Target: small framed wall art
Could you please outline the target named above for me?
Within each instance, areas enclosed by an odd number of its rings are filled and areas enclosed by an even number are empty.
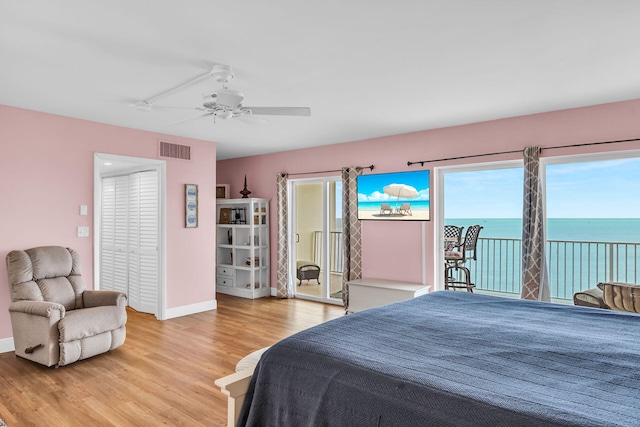
[[[226,199],[230,198],[230,193],[229,195],[230,189],[230,185],[228,184],[217,184],[216,187],[216,197],[217,199],[222,198]]]
[[[198,186],[195,184],[185,184],[185,228],[198,228]]]

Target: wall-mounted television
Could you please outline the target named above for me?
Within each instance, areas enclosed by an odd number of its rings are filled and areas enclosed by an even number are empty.
[[[430,170],[425,170],[375,174],[365,174],[357,176],[358,206],[358,220],[403,220],[426,221],[430,220]]]

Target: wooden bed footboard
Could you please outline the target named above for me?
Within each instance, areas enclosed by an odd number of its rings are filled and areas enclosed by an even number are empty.
[[[224,394],[228,396],[227,415],[227,426],[235,426],[247,392],[254,369],[245,369],[216,380],[215,385],[219,387]]]
[[[232,426],[236,425],[254,370],[264,352],[268,350],[270,346],[267,346],[251,353],[239,361],[236,365],[236,372],[218,379],[214,382],[228,398],[227,425]]]

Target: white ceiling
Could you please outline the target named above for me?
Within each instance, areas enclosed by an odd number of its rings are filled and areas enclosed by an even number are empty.
[[[395,2],[372,0],[246,0],[242,1],[196,0],[187,1],[151,0],[0,0],[0,103],[7,105],[139,129],[217,142],[218,160],[316,146],[535,113],[640,98],[640,24],[640,0],[401,0]],[[215,63],[233,66],[235,77],[228,86],[244,93],[247,106],[309,106],[312,117],[265,117],[266,123],[202,119],[174,125],[170,123],[199,115],[195,110],[158,110],[142,113],[128,104],[148,98],[210,70]],[[220,88],[216,80],[208,79],[155,102],[162,105],[199,107],[202,92]]]

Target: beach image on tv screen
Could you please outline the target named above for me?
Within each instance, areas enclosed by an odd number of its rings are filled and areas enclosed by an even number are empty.
[[[358,205],[358,220],[430,220],[429,179],[429,170],[361,175],[357,177]]]

